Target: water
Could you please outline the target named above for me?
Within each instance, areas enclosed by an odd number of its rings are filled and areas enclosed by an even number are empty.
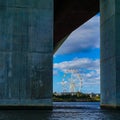
[[[120,111],[114,110],[101,110],[99,106],[99,102],[58,102],[54,102],[54,109],[52,111],[46,110],[0,110],[0,120],[120,120]]]

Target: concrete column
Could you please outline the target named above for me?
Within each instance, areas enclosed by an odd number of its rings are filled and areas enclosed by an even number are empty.
[[[53,42],[53,0],[0,0],[0,107],[3,106],[17,106],[19,107],[24,106],[31,107],[29,106],[38,107],[52,107],[52,69],[53,63],[52,65]]]
[[[101,107],[106,108],[111,108],[109,107],[116,108],[120,108],[120,0],[100,0],[100,7],[101,21],[100,25],[101,31]]]

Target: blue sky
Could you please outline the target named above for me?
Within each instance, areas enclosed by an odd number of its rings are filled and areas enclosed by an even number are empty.
[[[70,35],[62,45],[56,52],[54,55],[53,70],[53,92],[62,92],[62,87],[61,83],[64,77],[66,91],[70,91],[69,87],[70,87],[69,81],[70,75],[74,75],[77,80],[78,73],[80,75],[82,79],[82,83],[81,92],[88,93],[94,92],[95,93],[100,93],[100,29],[100,23],[99,18],[100,20],[100,15],[98,14],[92,18],[84,24],[70,34]],[[75,91],[79,90],[78,89],[77,85],[78,83],[76,80],[75,85],[76,83],[76,87]],[[66,75],[65,77],[63,76]]]

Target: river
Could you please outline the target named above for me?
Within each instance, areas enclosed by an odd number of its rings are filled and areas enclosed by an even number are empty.
[[[98,102],[55,102],[53,103],[54,107],[52,111],[48,110],[0,110],[0,120],[120,120],[120,111],[114,110],[101,110],[99,106],[100,103]]]

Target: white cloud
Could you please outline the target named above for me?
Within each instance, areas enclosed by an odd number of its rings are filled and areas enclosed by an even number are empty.
[[[58,75],[58,71],[54,69],[53,72],[54,77],[55,76]]]
[[[80,72],[82,79],[83,77],[83,84],[99,84],[100,82],[100,60],[98,59],[94,60],[89,58],[77,58],[79,59],[74,59],[70,61],[66,61],[59,63],[54,63],[54,69],[57,70],[57,69],[62,71],[65,72],[68,70],[72,70],[71,69],[79,71],[79,74]]]
[[[94,17],[87,22],[83,25],[73,32],[71,34],[66,40],[63,44],[58,50],[55,54],[57,55],[60,54],[68,54],[74,52],[87,51],[94,48],[99,48],[100,45],[99,44],[100,39],[99,35],[100,37],[99,32],[99,17],[98,15]]]
[[[68,69],[82,69],[93,70],[97,70],[95,69],[99,67],[99,59],[95,60],[94,60],[87,58],[77,58],[79,59],[74,59],[71,61],[66,61],[59,63],[54,63],[54,68],[57,68],[62,70],[63,71],[67,70]],[[98,69],[97,71],[99,71]]]

